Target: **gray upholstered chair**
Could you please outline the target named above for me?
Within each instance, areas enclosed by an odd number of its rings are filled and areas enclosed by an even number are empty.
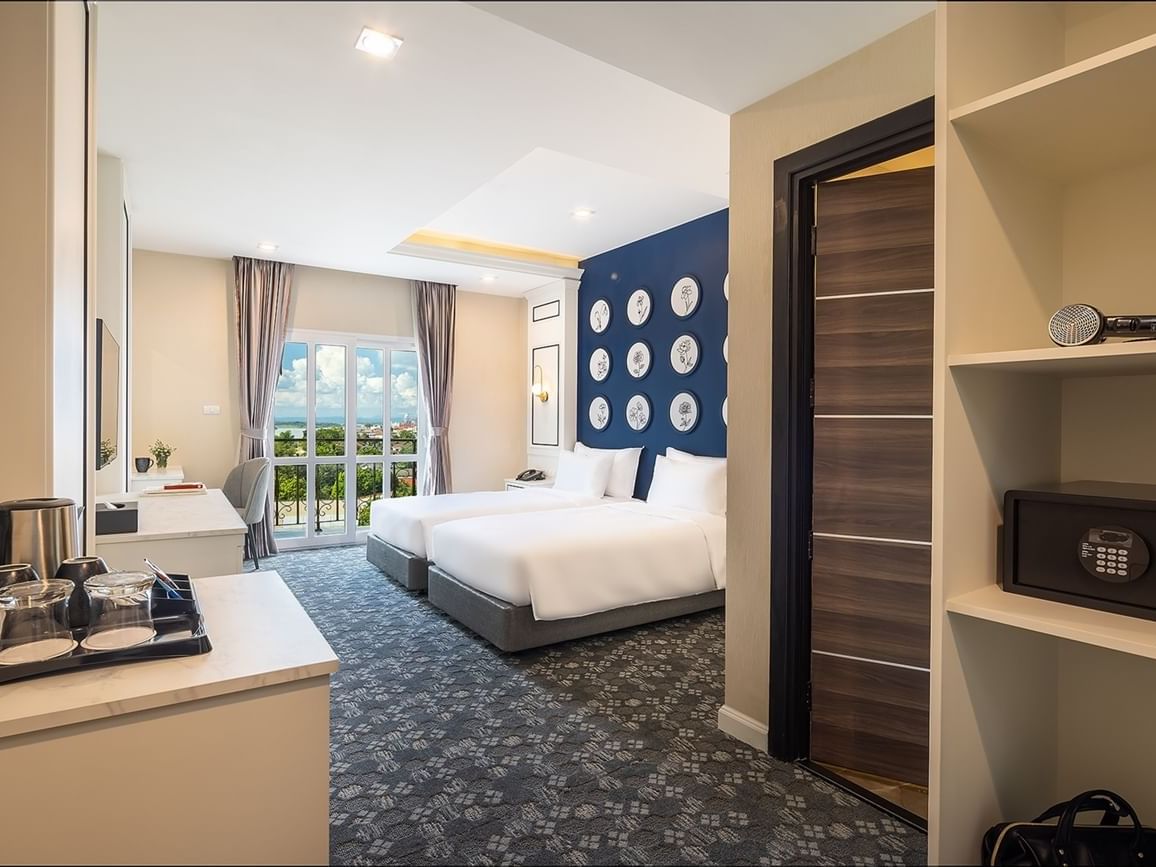
[[[272,477],[272,469],[271,460],[267,457],[259,457],[242,462],[230,471],[223,485],[222,490],[226,497],[235,508],[247,527],[246,541],[256,569],[260,567],[254,535],[254,527],[265,517],[265,505]]]

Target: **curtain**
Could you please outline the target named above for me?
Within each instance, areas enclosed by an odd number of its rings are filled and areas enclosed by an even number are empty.
[[[426,444],[419,492],[423,495],[447,493],[452,489],[451,466],[448,433],[452,399],[454,360],[456,286],[420,281],[413,281],[414,321],[420,383],[427,424]]]
[[[293,271],[292,264],[241,257],[233,257],[234,272],[241,418],[239,461],[266,456],[267,437],[286,337]],[[264,517],[251,534],[256,556],[261,557],[277,553],[273,533],[273,499],[275,488],[275,479],[265,504]]]

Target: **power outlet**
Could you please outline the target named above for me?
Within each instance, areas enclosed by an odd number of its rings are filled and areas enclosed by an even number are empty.
[[[203,414],[211,416],[221,414],[221,409],[219,405],[203,405]]]

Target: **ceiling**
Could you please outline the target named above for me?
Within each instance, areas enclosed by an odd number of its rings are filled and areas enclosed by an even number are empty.
[[[822,68],[935,9],[933,0],[894,0],[890,2],[706,2],[620,2],[598,3],[551,0],[544,2],[476,2],[476,6],[722,112],[730,114]]]
[[[751,52],[749,6],[792,7],[773,20],[780,29],[799,19],[796,6],[922,7],[929,4],[659,4],[599,3],[495,4],[427,3],[101,2],[98,7],[98,146],[125,162],[136,247],[206,256],[257,255],[260,240],[280,244],[275,258],[321,267],[455,282],[467,289],[517,295],[546,281],[529,273],[399,254],[393,248],[421,229],[584,258],[727,206],[729,117],[720,108],[750,92],[771,93],[765,82],[797,78],[828,61],[794,55],[775,62],[775,75],[728,62],[734,48],[713,37],[688,68],[708,69],[725,101],[693,94],[676,75],[678,63],[659,63],[663,54],[688,54],[671,20],[710,22],[709,32],[745,35],[736,52],[767,58],[793,35],[777,36]],[[873,17],[839,11],[820,37],[800,30],[794,39],[845,53],[901,23],[890,10]],[[402,36],[406,41],[398,56],[387,62],[352,49],[363,25]],[[634,27],[638,68],[616,61],[622,28]],[[569,215],[576,206],[594,208],[595,216],[582,222]],[[557,40],[558,31],[583,44],[577,49]],[[498,281],[482,283],[482,273],[497,273]]]

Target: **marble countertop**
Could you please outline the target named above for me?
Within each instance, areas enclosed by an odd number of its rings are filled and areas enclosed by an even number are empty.
[[[277,572],[268,571],[228,576],[194,579],[213,650],[204,655],[126,664],[33,679],[0,686],[0,739],[68,725],[331,674],[338,669],[338,658]]]
[[[220,489],[210,489],[202,494],[148,495],[133,493],[100,496],[96,499],[105,502],[138,502],[138,531],[134,533],[111,534],[96,536],[96,545],[145,540],[154,541],[159,540],[224,535],[244,535],[246,527],[234,508]]]

